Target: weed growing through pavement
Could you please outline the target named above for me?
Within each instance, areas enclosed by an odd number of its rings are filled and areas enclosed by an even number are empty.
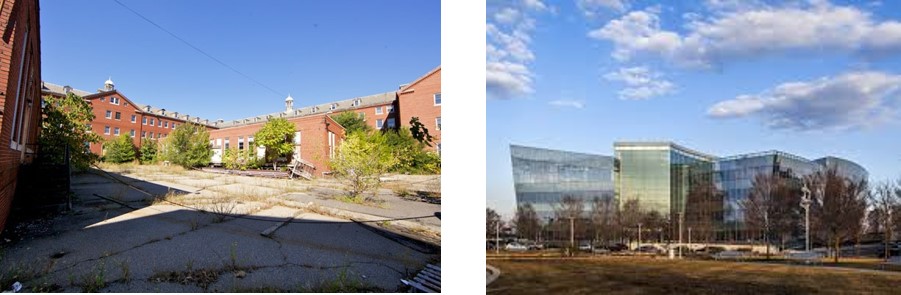
[[[106,286],[105,277],[105,260],[102,258],[92,271],[82,276],[82,280],[81,287],[83,293],[94,293],[98,292]]]
[[[122,280],[126,282],[130,281],[130,266],[128,262],[127,258],[119,261],[119,266],[122,273]]]

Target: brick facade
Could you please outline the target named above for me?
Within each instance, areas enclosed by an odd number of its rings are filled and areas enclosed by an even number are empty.
[[[16,185],[21,164],[28,163],[32,160],[40,128],[41,113],[41,55],[39,17],[39,5],[37,0],[5,0],[0,3],[0,27],[3,31],[0,43],[0,100],[2,112],[0,116],[0,232],[5,225],[16,189]]]
[[[344,129],[331,118],[329,113],[290,118],[286,119],[295,125],[295,132],[300,132],[300,144],[294,147],[299,149],[299,156],[314,165],[315,171],[314,175],[321,175],[325,172],[329,172],[328,162],[333,154],[332,152],[344,138]],[[227,140],[229,149],[249,148],[251,137],[265,125],[265,120],[261,122],[209,131],[214,150],[224,148]],[[329,145],[329,132],[334,134],[335,141],[333,145]]]
[[[401,88],[398,92],[398,98],[397,102],[399,110],[399,116],[401,124],[404,128],[409,128],[409,122],[413,117],[417,117],[421,123],[425,125],[433,139],[434,143],[430,149],[440,151],[441,135],[440,123],[441,111],[440,101],[441,85],[441,69],[440,66],[411,83]]]

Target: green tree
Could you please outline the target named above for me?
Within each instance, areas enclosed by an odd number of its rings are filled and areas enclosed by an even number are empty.
[[[104,159],[106,162],[119,163],[131,162],[135,160],[135,146],[133,145],[132,138],[127,134],[123,134],[110,140],[104,145],[105,152]]]
[[[368,125],[366,123],[363,117],[351,111],[349,111],[337,115],[332,117],[332,118],[344,128],[347,134],[355,132],[368,132],[373,129]]]
[[[58,98],[50,96],[44,97],[44,103],[42,107],[43,117],[39,141],[40,149],[39,158],[43,161],[54,164],[64,164],[66,147],[70,149],[71,166],[82,171],[99,160],[98,156],[90,152],[88,144],[98,144],[103,140],[99,135],[91,133],[89,125],[94,118],[90,105],[80,97],[69,92],[65,98]]]
[[[379,132],[356,132],[349,135],[338,149],[337,154],[330,162],[333,174],[338,179],[345,183],[350,198],[355,202],[362,202],[375,195],[381,185],[380,178],[391,167],[396,164],[397,160],[392,152],[385,135]]]
[[[277,118],[269,121],[254,135],[255,141],[258,144],[265,147],[266,151],[266,159],[273,162],[273,169],[276,169],[276,159],[283,156],[291,155],[293,151],[293,138],[295,131],[295,125],[282,118]]]
[[[175,164],[188,168],[208,165],[211,159],[213,152],[209,143],[209,133],[203,126],[189,122],[180,125],[174,130],[163,140],[161,150],[163,159]]]
[[[402,128],[398,130],[389,130],[383,131],[386,137],[386,143],[391,149],[397,161],[395,165],[390,168],[389,171],[399,173],[422,174],[435,174],[440,173],[440,156],[435,152],[429,151],[425,149],[425,145],[414,138],[409,130]]]
[[[431,147],[431,142],[433,142],[433,137],[429,133],[428,129],[420,122],[418,117],[412,117],[409,123],[411,127],[409,129],[413,138],[427,146]]]
[[[140,162],[143,164],[153,163],[156,161],[158,153],[158,145],[157,141],[152,139],[147,139],[149,140],[144,140],[140,149]]]

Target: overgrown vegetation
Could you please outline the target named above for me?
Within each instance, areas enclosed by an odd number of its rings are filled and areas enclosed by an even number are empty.
[[[176,129],[171,132],[168,137],[163,140],[161,144],[161,151],[162,159],[187,168],[203,166],[209,165],[213,152],[209,143],[209,133],[203,126],[189,122],[189,123],[179,125]]]
[[[68,146],[70,154],[72,167],[81,170],[88,168],[99,160],[98,156],[90,152],[88,145],[100,143],[103,139],[98,135],[91,132],[90,124],[94,117],[91,107],[86,101],[73,93],[68,93],[65,98],[45,97],[42,107],[43,118],[39,140],[39,158],[53,164],[65,164],[65,150]]]
[[[435,152],[426,149],[426,144],[418,140],[412,135],[410,130],[402,128],[398,130],[390,130],[384,131],[386,139],[386,143],[391,150],[397,162],[389,168],[389,172],[412,174],[439,174],[441,169],[441,163],[440,156]]]
[[[123,134],[108,141],[104,146],[105,153],[103,159],[105,162],[118,163],[133,162],[136,158],[135,146],[133,145],[132,138],[127,134]]]
[[[365,119],[362,115],[357,115],[359,114],[349,111],[331,117],[334,120],[344,128],[346,134],[357,132],[368,132],[372,130],[370,126],[366,124]]]
[[[251,143],[249,147],[241,150],[235,149],[225,149],[222,156],[222,165],[228,169],[237,169],[241,170],[254,169],[258,168],[264,164],[264,160],[256,155],[256,147],[255,143]]]
[[[140,160],[139,158],[141,164],[151,164],[156,162],[158,155],[159,150],[158,149],[158,142],[153,139],[147,139],[149,140],[144,140],[141,146],[140,151]]]
[[[361,202],[375,196],[381,184],[380,177],[388,171],[390,167],[396,165],[397,160],[389,145],[387,136],[379,132],[356,132],[350,134],[339,148],[336,157],[331,160],[330,164],[335,177],[345,184],[349,199],[355,202]]]
[[[273,163],[273,169],[276,168],[277,159],[281,157],[286,157],[292,154],[295,129],[295,125],[282,118],[278,118],[268,121],[254,136],[257,144],[265,147],[266,151],[265,158]]]

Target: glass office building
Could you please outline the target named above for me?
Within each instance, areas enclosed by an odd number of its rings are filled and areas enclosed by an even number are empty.
[[[668,142],[616,142],[614,146],[616,161],[615,171],[616,197],[622,205],[627,200],[638,200],[640,209],[660,212],[663,216],[669,216],[678,212],[683,212],[688,195],[693,185],[709,179],[713,169],[715,157],[708,155]]]
[[[554,218],[554,210],[559,207],[560,201],[564,196],[572,196],[583,200],[586,213],[590,210],[592,199],[597,198],[612,198],[614,190],[613,181],[613,166],[614,162],[613,157],[521,146],[511,145],[510,149],[517,206],[528,202],[532,205],[543,220]]]

